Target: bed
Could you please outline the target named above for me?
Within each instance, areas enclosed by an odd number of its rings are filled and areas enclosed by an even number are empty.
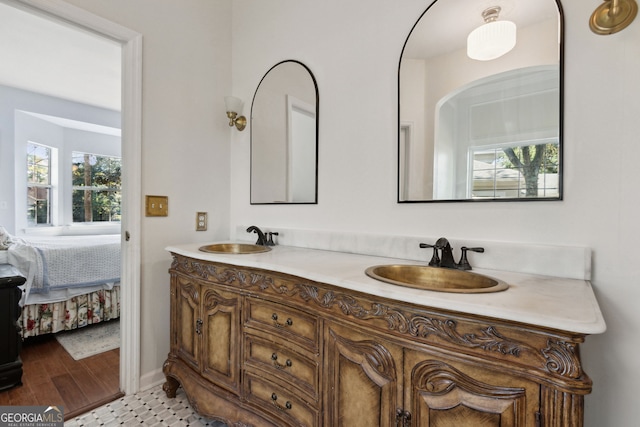
[[[75,329],[120,317],[120,235],[35,237],[21,238],[10,236],[0,229],[0,262],[14,265],[27,279],[23,286],[22,313],[19,322],[23,338]]]

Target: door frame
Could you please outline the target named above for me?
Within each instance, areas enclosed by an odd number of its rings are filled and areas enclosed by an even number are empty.
[[[122,208],[121,240],[122,254],[120,322],[121,341],[120,350],[120,389],[126,394],[136,393],[140,386],[140,272],[141,212],[142,202],[140,197],[141,191],[142,80],[142,35],[125,27],[105,19],[85,10],[60,0],[0,0],[10,5],[68,22],[120,43],[122,47],[122,164],[122,176],[124,184],[122,190]]]

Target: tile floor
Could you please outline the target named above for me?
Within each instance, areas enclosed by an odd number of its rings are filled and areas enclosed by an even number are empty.
[[[225,427],[224,423],[204,418],[195,413],[191,408],[185,394],[181,388],[178,389],[175,400],[168,398],[160,385],[133,395],[129,395],[98,408],[64,423],[65,427],[123,426],[142,425],[146,426],[195,427],[209,426],[214,427]]]

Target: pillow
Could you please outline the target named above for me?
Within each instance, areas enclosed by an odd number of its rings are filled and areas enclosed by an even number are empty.
[[[0,250],[4,250],[8,249],[11,244],[15,242],[12,236],[8,233],[4,227],[0,226]]]

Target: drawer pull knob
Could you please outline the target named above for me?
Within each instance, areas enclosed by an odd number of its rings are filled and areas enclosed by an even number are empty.
[[[278,357],[277,353],[272,353],[271,358],[273,361],[273,365],[278,369],[282,370],[292,366],[292,361],[289,359],[286,360],[284,365],[277,362]]]
[[[203,320],[199,319],[197,319],[196,324],[196,333],[198,334],[202,334],[202,332]]]
[[[290,401],[286,402],[284,407],[277,403],[277,401],[278,397],[276,393],[272,393],[271,397],[272,401],[272,402],[277,409],[281,411],[290,410],[292,409],[292,405]]]
[[[273,313],[271,317],[274,322],[274,325],[279,328],[282,328],[287,326],[291,326],[293,325],[293,321],[291,318],[287,318],[285,324],[279,323],[278,321],[278,317],[277,313]]]

